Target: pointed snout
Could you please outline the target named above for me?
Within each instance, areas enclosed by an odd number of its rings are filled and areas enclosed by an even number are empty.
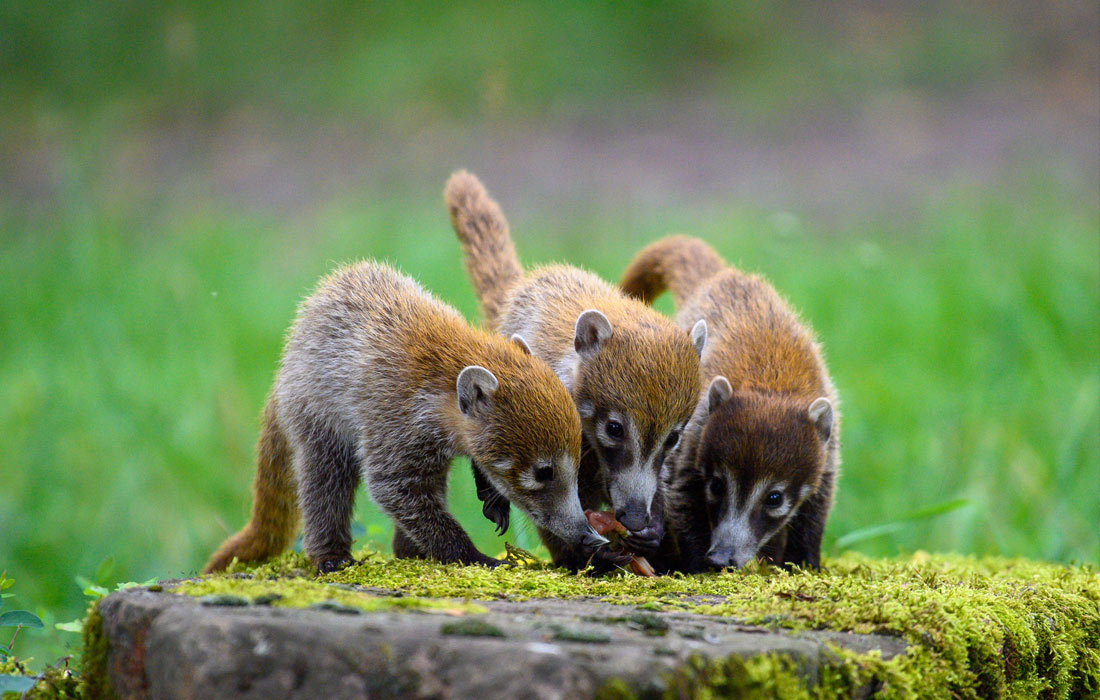
[[[727,548],[721,548],[715,549],[713,548],[707,552],[706,561],[711,566],[719,569],[731,567],[736,568],[741,568],[754,557],[750,554],[739,553]]]
[[[616,519],[631,532],[636,532],[645,528],[649,523],[649,516],[648,509],[643,501],[639,499],[631,499],[621,508],[617,508],[615,512]]]
[[[719,569],[733,566],[732,560],[733,556],[731,551],[727,549],[715,550],[713,549],[707,552],[706,559],[707,563],[712,567]]]

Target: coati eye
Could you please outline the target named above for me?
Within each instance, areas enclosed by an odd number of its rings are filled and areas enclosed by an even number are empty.
[[[625,434],[622,424],[617,421],[612,420],[607,422],[605,429],[609,437],[616,439],[622,439]]]
[[[674,447],[679,441],[680,437],[680,430],[673,430],[666,439],[665,444],[665,449],[670,449]]]
[[[536,467],[535,476],[536,481],[543,483],[549,482],[553,477],[553,470],[551,466]]]
[[[708,487],[711,495],[716,498],[721,496],[724,491],[724,486],[722,480],[716,477],[710,480]]]
[[[783,504],[783,495],[779,490],[773,491],[768,494],[765,500],[765,506],[769,508],[776,508]]]

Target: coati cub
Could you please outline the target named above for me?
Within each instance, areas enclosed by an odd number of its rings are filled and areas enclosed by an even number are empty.
[[[565,265],[543,266],[525,274],[518,261],[503,214],[477,178],[462,170],[451,176],[444,190],[451,221],[465,253],[465,264],[489,327],[505,335],[518,334],[527,340],[534,355],[550,364],[572,395],[580,412],[584,441],[578,485],[582,506],[595,510],[610,502],[616,517],[630,532],[627,545],[641,554],[655,551],[663,536],[663,497],[658,474],[666,452],[678,442],[681,431],[691,414],[699,391],[699,356],[706,341],[706,324],[700,320],[685,332],[646,305],[628,297],[591,273]],[[557,565],[580,569],[591,559],[588,553],[544,530],[539,533]],[[486,515],[501,527],[507,527],[507,502],[501,503],[482,480],[478,484]],[[621,563],[602,549],[594,562],[598,569]]]
[[[306,551],[320,572],[332,571],[350,561],[350,522],[356,488],[364,476],[372,499],[395,521],[394,552],[399,556],[422,556],[448,562],[494,565],[502,563],[479,552],[445,505],[448,462],[459,453],[476,459],[489,483],[520,506],[539,525],[581,550],[607,542],[590,529],[576,492],[581,435],[579,417],[569,394],[546,364],[532,356],[521,338],[512,340],[471,328],[454,309],[433,298],[411,279],[382,264],[365,262],[338,269],[302,305],[287,340],[280,367],[264,414],[251,521],[213,554],[204,572],[223,570],[234,558],[251,562],[278,554],[291,542],[301,511]]]
[[[819,567],[821,538],[832,502],[839,461],[839,441],[835,391],[811,332],[766,281],[728,266],[707,243],[689,237],[669,237],[645,247],[627,268],[620,284],[624,291],[650,304],[663,290],[670,289],[677,307],[676,322],[685,329],[701,316],[707,320],[709,339],[701,363],[703,381],[708,383],[677,450],[669,456],[669,530],[675,533],[680,569],[694,573],[712,567],[741,566],[760,555],[772,562]]]

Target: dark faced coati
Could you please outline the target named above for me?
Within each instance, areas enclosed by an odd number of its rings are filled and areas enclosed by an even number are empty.
[[[681,331],[670,320],[588,272],[572,266],[550,265],[524,273],[519,264],[503,213],[476,177],[462,170],[451,176],[444,191],[453,226],[463,247],[466,267],[489,327],[506,336],[519,333],[529,344],[533,354],[548,363],[571,393],[580,413],[584,437],[584,453],[578,482],[582,506],[597,511],[605,502],[612,506],[616,517],[630,532],[628,546],[642,554],[655,550],[663,535],[663,501],[658,474],[666,452],[674,446],[695,405],[699,389],[699,355],[706,340],[706,324],[698,320]],[[576,569],[590,561],[588,553],[544,530],[540,534],[556,564]],[[502,514],[490,490],[479,487],[489,517],[506,526],[506,503]]]
[[[250,562],[279,554],[291,541],[302,513],[305,550],[320,571],[330,571],[350,561],[350,523],[356,487],[365,477],[371,497],[395,523],[394,551],[399,556],[423,556],[443,561],[493,565],[501,563],[480,553],[446,507],[446,479],[450,459],[461,453],[476,459],[487,482],[529,514],[536,524],[582,551],[607,542],[589,528],[576,491],[581,437],[580,420],[572,399],[552,370],[529,352],[524,343],[470,327],[455,310],[430,296],[413,280],[384,265],[366,262],[340,269],[321,282],[316,292],[302,304],[287,341],[280,368],[264,414],[251,521],[213,554],[204,571],[221,571],[235,558]]]
[[[677,306],[676,322],[686,330],[701,317],[707,321],[708,341],[700,363],[704,390],[679,445],[667,460],[669,530],[675,533],[679,563],[671,567],[693,572],[713,567],[740,566],[759,556],[773,562],[819,567],[821,539],[833,498],[839,460],[839,429],[835,392],[812,334],[766,281],[728,266],[706,243],[690,237],[670,237],[649,245],[637,255],[622,277],[621,289],[648,303],[668,288]]]

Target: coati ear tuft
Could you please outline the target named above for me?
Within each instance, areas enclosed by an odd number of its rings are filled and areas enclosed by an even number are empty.
[[[708,332],[706,321],[701,318],[691,329],[690,335],[696,350],[697,354],[701,357],[705,345],[707,340]]]
[[[524,352],[529,355],[533,354],[529,346],[522,336],[518,334],[513,334],[510,339],[510,341],[518,346]]]
[[[808,416],[810,420],[814,425],[822,441],[827,442],[832,434],[834,418],[833,413],[833,408],[831,403],[826,397],[819,397],[812,402],[808,409]]]
[[[708,406],[707,410],[708,414],[713,412],[720,404],[729,399],[732,394],[732,388],[730,382],[724,376],[718,375],[713,378],[708,389]]]
[[[574,347],[579,354],[584,355],[595,353],[600,347],[612,334],[612,326],[606,316],[601,312],[595,309],[589,309],[582,312],[577,319],[575,329]]]
[[[484,417],[491,409],[491,398],[499,385],[497,378],[486,368],[476,365],[472,365],[464,368],[458,376],[456,385],[460,411],[465,415],[473,417]]]

